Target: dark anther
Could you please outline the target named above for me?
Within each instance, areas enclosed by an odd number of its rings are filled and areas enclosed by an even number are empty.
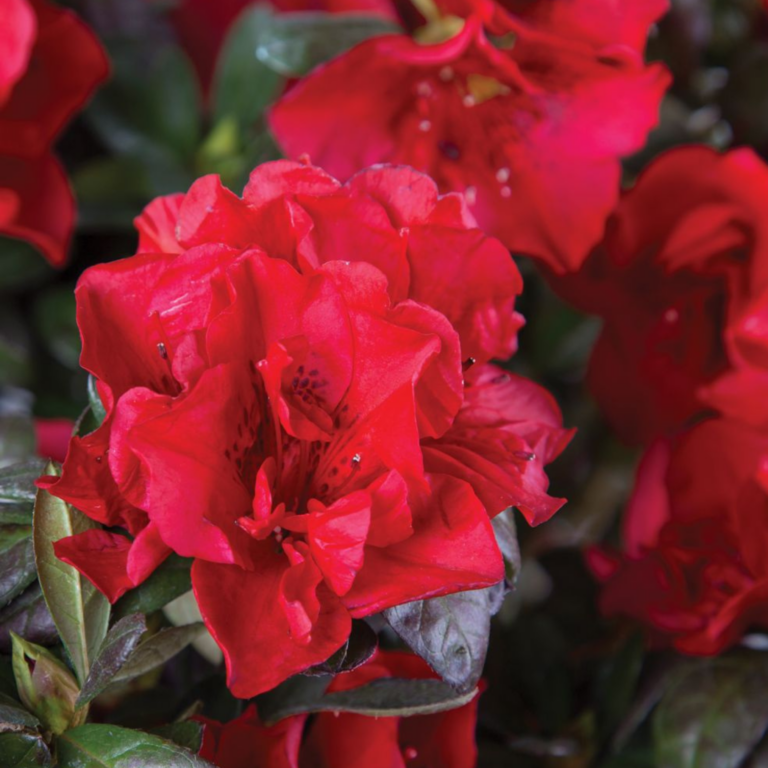
[[[166,347],[164,343],[161,342],[157,344],[157,347],[160,355],[162,359],[166,360],[168,359],[168,355]]]
[[[462,364],[462,370],[465,371],[472,367],[476,362],[476,358],[469,356]]]

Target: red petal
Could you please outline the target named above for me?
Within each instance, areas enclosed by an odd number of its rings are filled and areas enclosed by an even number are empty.
[[[449,477],[433,476],[431,480],[433,488],[431,496],[423,500],[414,518],[414,535],[405,541],[384,548],[366,547],[365,562],[344,602],[354,617],[365,616],[405,602],[488,586],[504,578],[504,566],[488,516],[469,485]]]
[[[340,499],[327,508],[318,501],[309,501],[309,516],[308,538],[313,559],[322,572],[325,581],[337,595],[342,596],[348,592],[358,572],[363,564],[364,548],[371,520],[371,496],[364,492],[354,492]]]
[[[0,233],[27,241],[37,248],[52,265],[61,266],[65,262],[74,225],[75,205],[71,190],[63,169],[57,160],[51,155],[44,153],[34,158],[26,158],[0,155]],[[0,131],[14,129],[7,129],[0,126]]]
[[[308,642],[298,644],[292,640],[289,623],[279,597],[281,581],[289,565],[283,554],[275,552],[271,544],[265,543],[254,562],[257,570],[245,571],[236,566],[222,565],[196,560],[192,570],[193,586],[200,609],[206,624],[224,653],[228,674],[228,685],[235,696],[246,698],[271,689],[290,676],[328,658],[345,642],[351,629],[350,617],[337,598],[321,584],[317,590],[320,612]]]

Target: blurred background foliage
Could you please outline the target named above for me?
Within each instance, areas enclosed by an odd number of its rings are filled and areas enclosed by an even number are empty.
[[[481,767],[511,766],[619,767],[768,765],[768,743],[760,743],[768,725],[768,638],[750,636],[749,647],[715,660],[688,660],[666,653],[650,653],[631,625],[601,620],[596,608],[596,586],[583,564],[583,547],[616,536],[619,515],[632,483],[637,454],[621,445],[606,427],[583,385],[586,362],[600,326],[594,318],[581,316],[554,296],[530,262],[518,260],[527,286],[518,307],[528,320],[510,368],[534,379],[554,393],[563,409],[566,425],[578,427],[577,437],[551,470],[553,495],[568,497],[569,503],[550,523],[535,530],[518,525],[523,563],[515,591],[495,621],[487,664],[489,687],[482,700],[479,728]],[[140,0],[68,0],[104,40],[112,61],[112,78],[64,134],[58,146],[77,195],[80,219],[67,268],[56,272],[25,243],[0,238],[0,467],[34,453],[32,417],[77,417],[88,404],[86,374],[78,368],[79,345],[73,288],[87,266],[133,254],[136,243],[131,221],[152,197],[185,190],[198,175],[217,172],[231,188],[240,189],[254,165],[280,156],[265,127],[263,112],[288,81],[373,33],[338,21],[287,22],[263,6],[249,9],[230,32],[219,57],[211,92],[204,98],[194,68],[175,39],[165,11],[173,4]],[[768,16],[756,0],[672,0],[672,10],[653,32],[649,57],[665,61],[675,81],[663,104],[661,122],[645,150],[625,163],[627,184],[659,152],[682,143],[703,142],[721,148],[749,144],[768,159]],[[134,727],[169,722],[196,700],[204,700],[206,714],[225,720],[240,711],[210,664],[189,647],[162,670],[155,669],[100,703],[99,718]],[[149,620],[167,623],[160,613]]]

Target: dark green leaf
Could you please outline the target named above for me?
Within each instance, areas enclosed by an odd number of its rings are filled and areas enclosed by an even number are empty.
[[[100,426],[103,421],[106,417],[106,411],[100,397],[98,392],[96,378],[91,374],[88,375],[88,396],[90,409],[93,416]]]
[[[603,733],[607,735],[614,732],[630,709],[642,670],[645,645],[644,638],[641,633],[633,634],[620,650],[607,659],[597,683],[597,692],[599,723]]]
[[[256,53],[258,59],[278,73],[290,77],[299,77],[305,75],[316,66],[341,54],[363,41],[375,36],[401,32],[400,27],[389,20],[371,15],[337,14],[308,12],[273,16],[271,22],[259,35]]]
[[[5,526],[0,529],[0,607],[5,606],[31,584],[35,580],[36,570],[31,535],[31,528],[27,526]]]
[[[63,285],[50,288],[40,295],[35,303],[34,312],[37,329],[53,358],[69,369],[77,369],[79,365],[80,347],[80,337],[75,317],[76,308],[73,286]]]
[[[45,278],[53,274],[53,270],[38,251],[28,243],[23,241],[5,237],[0,237],[0,291],[8,291],[15,290],[42,282]]]
[[[33,508],[33,504],[29,502],[21,502],[17,503],[0,503],[0,526],[13,525],[26,525],[31,526],[32,522]]]
[[[98,527],[92,520],[41,488],[37,495],[34,514],[33,536],[38,575],[45,599],[59,633],[71,659],[79,681],[84,684],[95,655],[107,633],[110,609],[107,599],[83,576],[75,569],[56,558],[53,549],[53,542]],[[57,474],[56,468],[49,463],[47,472]]]
[[[133,41],[112,46],[113,74],[109,84],[97,94],[86,115],[102,140],[117,154],[131,154],[153,163],[159,154],[170,156],[182,162],[191,160],[200,137],[200,111],[201,101],[197,78],[190,62],[178,46],[166,44],[149,52]]]
[[[260,36],[272,23],[273,14],[266,7],[254,6],[240,15],[228,34],[217,61],[214,83],[214,119],[218,121],[230,118],[235,120],[241,130],[251,128],[261,116],[264,110],[276,96],[281,79],[274,70],[262,63],[255,55]]]
[[[34,502],[37,490],[34,483],[45,471],[45,462],[38,459],[13,464],[0,470],[0,504],[24,502]]]
[[[128,660],[138,644],[142,634],[146,631],[146,621],[144,615],[136,613],[122,618],[112,627],[105,638],[81,691],[76,705],[81,706],[89,702],[104,690],[111,682]]]
[[[203,727],[201,723],[190,721],[185,721],[162,726],[152,729],[152,733],[170,741],[195,753],[199,752],[202,743],[203,731]]]
[[[448,683],[464,693],[476,687],[482,671],[488,646],[491,616],[500,609],[506,590],[506,585],[502,582],[489,588],[463,592],[422,601],[416,601],[385,610],[383,614],[394,630],[417,653]]]
[[[20,636],[37,644],[50,645],[58,639],[58,633],[41,591],[39,584],[35,583],[8,605],[0,611],[0,652],[9,653],[12,645],[10,633],[14,632]]]
[[[137,646],[128,660],[112,678],[112,683],[123,682],[139,676],[167,662],[203,633],[205,627],[202,622],[182,626],[166,628],[151,636]]]
[[[325,662],[306,670],[303,674],[314,675],[334,675],[344,672],[349,672],[366,662],[376,650],[378,643],[377,635],[365,621],[354,620],[352,626],[352,630],[349,638],[345,644]]]
[[[0,693],[0,732],[15,731],[22,729],[34,730],[38,728],[40,724],[39,720],[25,708],[19,702],[7,695]]]
[[[653,726],[657,764],[659,768],[718,768],[742,765],[768,729],[768,655],[757,652],[740,652],[723,657],[692,662],[680,672],[662,699],[654,715]]]
[[[173,600],[191,589],[191,580],[190,571],[192,560],[171,555],[145,582],[122,597],[115,605],[113,610],[115,617],[122,617],[138,612],[147,614],[160,609]]]
[[[66,732],[57,740],[57,752],[60,768],[214,768],[211,764],[183,747],[149,733],[108,725],[87,724]]]
[[[52,764],[52,758],[48,747],[40,734],[23,731],[18,733],[0,733],[0,754],[3,768],[49,768]]]
[[[346,691],[324,694],[331,678],[296,676],[269,692],[258,697],[256,701],[260,716],[265,723],[272,724],[286,717],[298,714],[326,711],[339,712],[351,712],[375,717],[429,714],[448,710],[467,704],[477,693],[476,689],[462,695],[443,681],[431,679],[410,680],[394,678],[377,679],[366,685]]]
[[[36,454],[36,439],[32,417],[24,413],[11,413],[4,415],[0,415],[0,465],[8,466],[28,460]],[[2,332],[0,329],[0,385],[20,383],[5,378],[5,374],[8,369],[4,356],[2,346]]]

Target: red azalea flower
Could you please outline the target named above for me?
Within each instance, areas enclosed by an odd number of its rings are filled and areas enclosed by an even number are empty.
[[[474,768],[477,757],[475,738],[478,695],[472,701],[459,708],[442,713],[401,718],[393,717],[376,718],[346,713],[321,713],[315,716],[302,739],[306,716],[290,717],[270,727],[261,725],[255,706],[251,705],[242,716],[226,725],[198,717],[205,725],[201,756],[221,768],[251,768],[257,764],[263,768],[354,768],[363,765],[373,768],[400,767],[419,768]],[[339,676],[332,682],[328,692],[350,690],[382,678],[428,679],[436,677],[424,661],[410,654],[377,652],[369,662],[356,670]]]
[[[211,177],[198,181],[186,196],[156,200],[139,220],[143,248],[166,250],[87,270],[77,288],[78,320],[83,338],[82,365],[96,376],[108,416],[97,432],[72,442],[61,479],[42,483],[104,525],[125,527],[136,539],[98,529],[56,543],[56,554],[79,569],[113,599],[145,578],[170,550],[195,559],[192,582],[204,619],[224,652],[233,693],[251,697],[332,654],[348,638],[351,620],[403,602],[490,585],[503,578],[503,566],[488,518],[510,505],[547,504],[540,466],[564,445],[555,404],[521,383],[505,391],[522,402],[501,407],[497,385],[479,386],[465,399],[459,337],[446,316],[413,298],[432,299],[464,330],[468,345],[487,357],[471,316],[486,317],[493,270],[477,306],[456,305],[416,280],[433,252],[448,266],[467,254],[478,271],[496,262],[498,246],[467,225],[458,198],[438,198],[428,181],[407,169],[378,168],[343,187],[316,169],[280,161],[255,171],[241,200]],[[445,451],[493,450],[493,461],[473,463],[471,471],[440,457],[440,439],[447,440]],[[494,477],[494,492],[479,500],[472,487],[485,472]],[[511,321],[494,324],[505,340]],[[520,453],[504,462],[504,445]],[[467,425],[475,415],[480,441]]]
[[[55,266],[64,262],[74,223],[74,202],[64,172],[50,152],[51,145],[68,120],[87,100],[97,85],[108,75],[108,62],[102,48],[89,29],[70,12],[41,0],[9,0],[1,11],[3,28],[0,32],[0,139],[0,233],[30,241]]]
[[[620,203],[608,226],[604,240],[579,273],[554,281],[557,288],[581,309],[600,315],[605,323],[591,360],[587,381],[615,429],[629,442],[646,442],[682,425],[711,406],[747,415],[764,401],[756,371],[760,363],[761,296],[768,287],[768,167],[747,148],[722,154],[706,147],[685,147],[670,151],[651,164]]]
[[[211,85],[220,48],[230,27],[244,9],[255,4],[253,0],[185,0],[171,12],[171,20],[181,43],[197,69],[203,88],[207,92]],[[324,11],[332,13],[371,13],[393,19],[395,15],[389,0],[270,0],[269,4],[279,11]]]
[[[429,23],[416,29],[415,36],[391,35],[373,38],[318,69],[291,89],[271,110],[271,129],[289,157],[304,154],[342,179],[375,162],[403,162],[430,173],[442,190],[464,191],[480,225],[514,251],[536,256],[558,271],[577,269],[599,237],[618,194],[621,158],[639,149],[657,118],[657,107],[670,79],[662,65],[644,66],[641,48],[650,22],[663,10],[663,2],[646,3],[641,11],[624,11],[615,2],[600,11],[601,22],[595,26],[595,3],[587,0],[565,4],[569,10],[554,10],[552,0],[536,0],[521,16],[494,2],[445,2],[430,11],[419,4]],[[328,95],[333,94],[335,110],[327,110]]]
[[[594,572],[605,582],[600,605],[607,615],[628,615],[646,624],[658,644],[670,644],[683,653],[713,655],[736,643],[751,625],[768,626],[768,539],[765,534],[765,520],[768,513],[768,438],[759,431],[725,418],[703,422],[678,438],[658,441],[649,449],[639,469],[636,486],[624,520],[624,554],[593,550],[588,556]]]

